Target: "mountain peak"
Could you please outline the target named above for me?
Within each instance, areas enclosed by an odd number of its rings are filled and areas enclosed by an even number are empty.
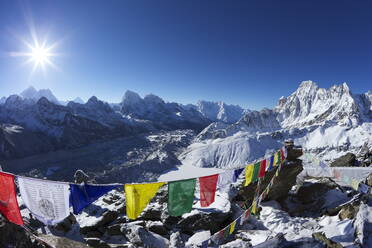
[[[130,104],[128,105],[140,103],[144,100],[139,96],[139,94],[138,93],[128,90],[127,90],[124,95],[122,99],[122,104]]]
[[[20,93],[21,96],[26,99],[31,99],[35,101],[37,101],[41,98],[43,97],[47,98],[50,102],[52,102],[56,104],[60,104],[60,103],[56,97],[54,95],[50,89],[40,89],[38,92],[32,85],[25,90]]]
[[[144,97],[144,101],[148,103],[163,104],[164,102],[165,101],[161,98],[153,94],[149,94]]]
[[[20,93],[21,96],[25,98],[29,98],[33,99],[38,92],[37,91],[33,86],[29,86],[29,87],[25,89],[25,90]]]
[[[77,97],[73,100],[72,101],[76,103],[83,104],[85,103],[84,100],[83,100],[79,97]]]

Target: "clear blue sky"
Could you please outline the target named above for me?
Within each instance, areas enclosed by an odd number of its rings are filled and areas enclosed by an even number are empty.
[[[142,0],[114,1],[16,1],[6,0],[0,2],[0,96],[19,92],[30,85],[40,88],[50,88],[59,99],[71,99],[79,95],[86,100],[93,95],[110,102],[118,102],[127,88],[141,94],[154,93],[169,101],[194,104],[198,99],[221,100],[253,109],[274,106],[281,95],[287,96],[296,89],[301,80],[315,80],[322,88],[347,81],[355,94],[372,89],[372,5],[370,1],[297,1],[205,1],[195,0],[173,1]],[[32,65],[23,65],[24,58],[9,57],[8,52],[26,50],[25,45],[20,41],[20,37],[27,40],[31,38],[29,30],[30,18],[33,22],[39,38],[47,36],[48,43],[61,41],[54,51],[63,54],[52,59],[60,71],[49,68],[44,73],[39,69],[30,76]]]

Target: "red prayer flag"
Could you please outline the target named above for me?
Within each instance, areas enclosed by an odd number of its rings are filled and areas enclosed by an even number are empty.
[[[24,223],[20,213],[18,202],[16,196],[16,191],[14,181],[14,176],[6,173],[0,172],[0,213],[9,221],[15,224],[20,225],[24,225]]]
[[[266,164],[266,159],[265,159],[261,161],[260,164],[260,168],[258,177],[261,178],[265,176]]]
[[[285,148],[284,147],[280,149],[281,161],[282,162],[284,162],[285,158],[284,151]]]
[[[215,194],[217,186],[218,176],[218,174],[214,175],[202,177],[199,178],[200,188],[200,201],[201,207],[207,207],[214,202],[215,198]]]

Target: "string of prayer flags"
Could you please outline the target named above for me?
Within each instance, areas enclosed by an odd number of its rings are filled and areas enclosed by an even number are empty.
[[[258,177],[261,178],[265,176],[266,165],[266,161],[265,159],[260,162],[260,167]]]
[[[0,172],[0,212],[8,221],[18,225],[24,225],[24,223],[20,213],[20,211],[16,195],[16,188],[14,182],[14,177],[13,175]]]
[[[196,179],[188,179],[186,180],[171,182],[168,185],[168,209],[169,215],[174,216],[180,216],[191,211],[193,203],[196,181]]]
[[[245,177],[246,181],[245,179],[245,183],[244,186],[248,186],[252,181],[254,168],[254,164],[250,164],[246,166]]]
[[[252,182],[256,182],[258,180],[258,176],[260,167],[260,162],[258,162],[254,164],[253,176],[252,177]]]
[[[19,188],[23,201],[27,207],[30,211],[35,217],[46,225],[54,225],[60,222],[70,215],[69,208],[69,197],[70,193],[69,188],[69,184],[58,182],[54,182],[32,178],[18,177]]]
[[[218,178],[218,174],[215,175],[207,176],[199,178],[200,190],[200,201],[201,207],[207,207],[212,204],[215,200],[215,196]]]
[[[136,184],[127,184],[124,186],[125,190],[126,200],[126,212],[129,219],[135,219],[139,216],[149,203],[158,191],[160,187],[166,183],[161,182],[159,183]]]
[[[73,213],[76,215],[82,212],[83,209],[91,204],[95,201],[100,197],[112,190],[118,187],[118,186],[109,185],[107,186],[103,186],[84,184],[70,184],[70,204],[73,208]]]
[[[242,172],[244,169],[245,168],[242,168],[234,170],[234,173],[233,182],[236,182],[239,177],[239,176]]]
[[[230,225],[229,234],[232,234],[234,232],[236,224],[236,221],[233,221]]]
[[[226,171],[226,172],[219,174],[217,186],[218,186],[219,190],[225,191],[229,189],[230,186],[233,181],[234,173],[233,171]]]

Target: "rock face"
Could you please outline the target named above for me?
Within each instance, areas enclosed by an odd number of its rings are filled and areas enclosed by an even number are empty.
[[[288,195],[288,192],[291,190],[292,186],[296,184],[297,175],[303,170],[302,161],[296,158],[302,155],[302,151],[298,148],[296,149],[290,148],[292,149],[288,149],[288,157],[293,158],[290,160],[286,160],[283,164],[279,174],[274,182],[275,186],[270,191],[268,195],[267,200],[278,200]],[[252,202],[256,191],[257,185],[257,181],[256,183],[252,183],[246,187],[241,187],[237,196],[236,200],[241,201],[247,201],[248,205]],[[264,180],[260,183],[260,192],[262,192],[267,186],[276,172],[276,170],[266,172]]]
[[[356,155],[352,153],[348,153],[340,157],[331,163],[331,166],[334,167],[349,167],[356,166]]]
[[[0,247],[23,247],[38,248],[42,248],[46,247],[40,242],[36,240],[27,232],[22,228],[14,224],[7,222],[0,214]]]

